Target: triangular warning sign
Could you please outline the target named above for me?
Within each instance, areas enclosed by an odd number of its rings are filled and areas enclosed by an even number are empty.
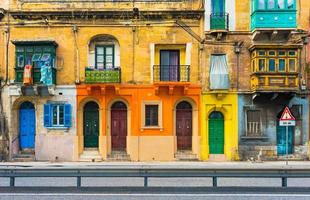
[[[280,121],[295,120],[295,118],[290,111],[288,107],[285,107],[285,108],[281,116]]]

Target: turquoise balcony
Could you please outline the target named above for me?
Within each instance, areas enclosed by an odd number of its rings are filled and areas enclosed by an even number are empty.
[[[251,31],[258,29],[293,29],[297,27],[296,22],[296,0],[252,0],[251,5]]]

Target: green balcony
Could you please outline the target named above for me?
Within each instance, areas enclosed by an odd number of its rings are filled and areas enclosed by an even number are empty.
[[[121,68],[107,69],[97,70],[99,69],[86,68],[85,71],[85,83],[120,83],[121,81]]]
[[[41,84],[40,80],[41,78],[41,68],[33,68],[32,75],[33,79],[33,83],[36,84]],[[15,81],[17,83],[23,83],[24,68],[15,68],[15,74],[16,72]],[[53,84],[56,84],[56,70],[57,72],[56,68],[52,68],[52,78]]]
[[[228,13],[212,13],[210,16],[210,29],[213,30],[228,30],[229,28],[228,23],[229,25],[229,17]]]

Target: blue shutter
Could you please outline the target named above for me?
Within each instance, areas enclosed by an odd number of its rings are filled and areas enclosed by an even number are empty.
[[[51,109],[52,105],[50,104],[44,104],[44,127],[51,127],[52,118]]]
[[[72,119],[71,115],[72,117],[71,109],[71,105],[69,104],[65,104],[64,107],[64,126],[67,127],[71,127],[71,117]]]

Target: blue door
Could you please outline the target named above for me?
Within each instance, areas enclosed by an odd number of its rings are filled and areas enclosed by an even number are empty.
[[[279,122],[278,121],[277,128],[277,154],[280,155],[285,155],[286,153],[286,127],[284,126],[279,126]],[[293,152],[293,145],[294,131],[294,127],[290,126],[288,128],[288,154],[292,154]]]
[[[22,104],[20,108],[19,115],[19,127],[20,143],[20,147],[21,149],[28,148],[34,148],[35,140],[35,111],[33,103],[27,102],[22,103]]]

